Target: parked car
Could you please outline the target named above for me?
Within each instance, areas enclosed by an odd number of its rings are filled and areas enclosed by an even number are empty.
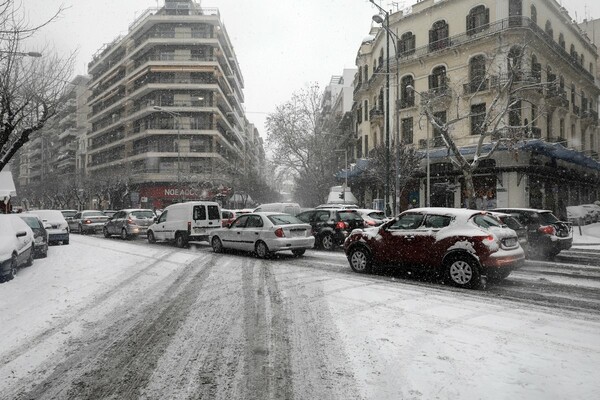
[[[315,246],[325,250],[333,250],[336,246],[340,246],[353,229],[366,227],[364,221],[356,209],[341,209],[333,208],[331,209],[323,208],[304,211],[296,216],[300,220],[311,225],[312,231],[312,235],[315,236]]]
[[[33,233],[34,237],[34,258],[43,258],[47,257],[48,252],[49,234],[47,230],[46,231],[46,226],[51,226],[47,223],[44,223],[37,215],[24,213],[17,214],[31,229]]]
[[[84,210],[77,213],[72,219],[68,221],[69,228],[71,232],[77,232],[82,234],[102,232],[105,223],[108,221],[109,217],[99,210]]]
[[[148,227],[147,234],[148,243],[154,243],[158,240],[163,241],[173,241],[179,247],[183,247],[187,246],[189,240],[203,241],[208,240],[210,230],[221,228],[221,210],[219,204],[215,202],[201,201],[192,201],[174,204],[167,206],[155,223]]]
[[[141,234],[145,234],[148,227],[154,223],[155,213],[149,209],[125,209],[116,212],[103,226],[103,233],[106,238],[116,235],[120,236],[124,240],[136,237]]]
[[[45,225],[49,235],[48,242],[49,245],[61,243],[65,245],[69,245],[69,226],[62,212],[58,210],[37,210],[29,212],[38,216]]]
[[[502,279],[508,276],[510,272],[523,264],[525,257],[515,232],[501,226],[499,222],[483,212],[476,210],[444,208],[418,208],[403,212],[397,217],[379,227],[353,231],[343,244],[351,268],[355,271],[361,273],[369,272],[374,265],[405,266],[430,269],[445,277],[448,282],[460,287],[474,288],[480,286],[480,275]]]
[[[108,209],[110,210],[103,210],[102,212],[107,216],[110,218],[111,217],[118,212],[116,211],[118,210],[112,210]]]
[[[20,218],[13,214],[0,214],[0,281],[12,280],[16,274],[19,267],[32,265],[34,256],[34,236],[30,227]]]
[[[592,214],[582,206],[566,206],[567,217],[568,221],[575,225],[587,225],[593,222],[592,218]]]
[[[505,225],[509,228],[515,231],[519,239],[519,243],[523,249],[526,255],[528,251],[528,238],[527,229],[524,225],[520,223],[518,219],[509,214],[489,211],[489,214],[498,219],[501,223]]]
[[[67,220],[72,219],[77,213],[79,211],[75,210],[61,210],[61,212],[66,221]]]
[[[228,227],[211,230],[209,240],[215,253],[219,253],[226,249],[234,249],[255,252],[259,258],[269,258],[274,252],[283,251],[291,251],[296,257],[304,254],[306,250],[313,247],[315,238],[311,233],[311,226],[288,214],[269,212],[259,212],[250,214],[244,214],[240,216]]]
[[[380,226],[385,222],[389,220],[385,215],[383,211],[372,209],[356,209],[361,216],[365,222],[366,226]]]
[[[552,257],[556,255],[561,251],[571,248],[573,240],[572,226],[569,223],[561,221],[549,210],[522,208],[499,208],[490,211],[502,212],[509,214],[518,219],[520,223],[527,227],[528,237],[528,257],[535,258]]]
[[[591,217],[591,221],[594,223],[600,221],[600,206],[599,206],[595,204],[581,204],[583,205],[579,205],[584,208]]]

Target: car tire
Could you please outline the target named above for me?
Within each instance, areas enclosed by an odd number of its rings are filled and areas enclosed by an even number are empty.
[[[78,228],[78,232],[82,235],[86,233],[84,231],[82,225],[79,225]]]
[[[187,245],[187,238],[185,234],[180,232],[177,232],[175,236],[175,243],[176,247],[181,248],[185,248]]]
[[[446,277],[448,282],[455,286],[463,288],[478,288],[481,284],[480,278],[479,266],[475,259],[467,255],[460,254],[458,255],[452,255],[447,258],[445,262],[446,270]]]
[[[110,238],[111,235],[110,234],[108,231],[109,230],[105,227],[103,227],[103,233],[105,238]]]
[[[334,249],[333,236],[331,233],[326,233],[321,236],[321,237],[319,241],[319,247],[325,250],[330,251]]]
[[[150,229],[147,233],[147,239],[150,244],[154,244],[156,243],[156,239],[153,232]]]
[[[219,237],[216,236],[212,238],[211,243],[212,248],[214,253],[222,253],[224,250],[222,243]]]
[[[6,276],[5,280],[8,281],[12,280],[16,276],[18,268],[18,263],[17,258],[14,254],[11,259],[11,263],[8,275]]]
[[[69,245],[69,240],[65,240],[64,242],[63,240],[63,245]]]
[[[307,249],[294,249],[293,251],[292,249],[292,254],[297,257],[303,256],[306,250]]]
[[[349,254],[348,259],[350,266],[352,270],[358,273],[367,273],[371,272],[372,268],[372,260],[370,252],[363,246],[357,246],[352,249]]]
[[[122,228],[120,237],[124,240],[128,240],[129,238],[129,236],[126,229],[124,228]]]
[[[260,241],[256,243],[255,248],[255,252],[258,257],[258,258],[265,259],[270,258],[270,252],[265,242],[261,241]]]
[[[48,249],[46,246],[46,249],[40,254],[40,258],[46,258],[48,255]]]

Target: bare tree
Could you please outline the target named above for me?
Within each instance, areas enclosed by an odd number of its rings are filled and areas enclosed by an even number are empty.
[[[342,140],[335,128],[335,122],[324,123],[321,119],[321,102],[323,94],[318,85],[314,84],[293,94],[291,100],[277,107],[276,111],[267,117],[268,145],[273,159],[273,163],[281,168],[284,173],[292,173],[296,181],[296,200],[307,205],[314,205],[323,202],[331,186],[335,185],[334,173],[338,170],[338,158],[335,152]]]
[[[63,57],[49,51],[44,54],[23,51],[23,42],[31,37],[46,25],[56,19],[62,10],[62,6],[52,18],[40,25],[30,26],[27,22],[19,5],[13,0],[5,0],[0,3],[0,169],[1,171],[18,150],[30,139],[30,135],[41,129],[49,118],[56,113],[61,103],[61,97],[72,73],[75,53]]]
[[[531,121],[525,124],[521,118],[521,111],[524,104],[531,102],[527,93],[531,91],[539,91],[548,86],[557,85],[556,81],[541,83],[541,70],[535,68],[525,69],[522,64],[527,47],[525,43],[505,48],[496,49],[495,56],[486,62],[485,72],[470,77],[470,81],[464,85],[464,90],[470,94],[464,97],[456,96],[453,100],[454,107],[447,113],[435,112],[440,109],[440,104],[449,104],[444,99],[452,93],[446,79],[443,86],[427,93],[418,93],[421,98],[421,114],[431,123],[443,144],[448,150],[448,158],[463,174],[468,208],[476,208],[476,196],[473,180],[473,173],[481,161],[490,158],[502,144],[511,149],[520,141],[528,137]],[[464,130],[458,129],[460,127],[464,128],[470,121],[471,133],[477,135],[475,152],[472,159],[462,154],[457,139],[464,136]],[[471,106],[475,97],[480,95],[480,91],[491,89],[489,106],[482,110]],[[538,118],[546,113],[542,109],[538,109]],[[462,136],[455,136],[455,132],[459,132]],[[459,93],[460,88],[456,88],[455,93]]]

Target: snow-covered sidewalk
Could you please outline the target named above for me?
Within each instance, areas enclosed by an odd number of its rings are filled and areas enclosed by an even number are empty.
[[[573,247],[580,247],[588,249],[600,249],[600,223],[595,223],[579,227],[577,226],[573,226]]]

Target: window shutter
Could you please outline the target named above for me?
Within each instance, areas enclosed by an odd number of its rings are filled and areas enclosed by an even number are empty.
[[[486,8],[485,11],[485,24],[488,25],[490,21],[490,12],[489,8]]]
[[[430,44],[436,41],[437,40],[436,33],[435,29],[431,29],[430,31],[429,29],[429,42]]]
[[[436,87],[435,82],[435,74],[434,76],[433,74],[428,76],[429,84],[429,89],[434,89]]]
[[[467,34],[471,34],[474,32],[472,32],[474,28],[474,20],[471,14],[468,14],[466,17],[466,26]]]

